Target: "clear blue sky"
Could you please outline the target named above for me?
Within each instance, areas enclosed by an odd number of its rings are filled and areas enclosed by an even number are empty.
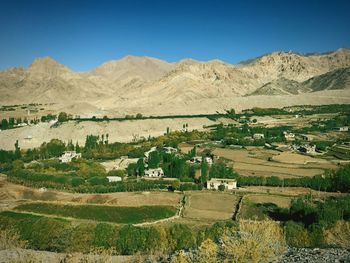
[[[35,57],[49,56],[75,70],[82,71],[89,70],[108,60],[121,58],[126,55],[152,56],[172,62],[187,58],[201,60],[220,59],[230,63],[234,63],[274,51],[321,52],[333,50],[342,47],[350,47],[350,1],[329,1],[317,0],[291,1],[287,0],[273,1],[265,0],[241,1],[159,0],[92,1],[32,0],[0,0],[0,69],[18,66],[28,66]]]

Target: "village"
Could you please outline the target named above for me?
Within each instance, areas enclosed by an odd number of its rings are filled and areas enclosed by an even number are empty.
[[[282,217],[289,220],[279,222],[288,230],[289,245],[295,245],[300,230],[310,238],[315,233],[303,226],[294,230],[296,222],[286,216],[293,210],[297,200],[312,200],[312,206],[319,206],[318,200],[329,202],[336,198],[345,203],[350,186],[345,178],[350,164],[349,116],[345,112],[297,114],[278,114],[260,115],[253,111],[236,114],[224,114],[206,122],[199,130],[192,128],[191,118],[178,119],[178,129],[164,127],[162,136],[136,136],[129,142],[114,142],[112,133],[89,134],[79,141],[52,139],[36,148],[27,148],[26,141],[36,140],[35,136],[18,138],[14,144],[14,150],[1,150],[0,203],[0,225],[9,222],[15,226],[45,222],[51,225],[63,221],[61,228],[65,228],[72,236],[83,230],[85,236],[95,236],[102,224],[108,224],[108,229],[101,241],[108,247],[115,246],[107,240],[108,233],[116,233],[133,241],[136,230],[142,241],[136,251],[148,252],[148,230],[156,231],[158,239],[162,238],[158,231],[165,231],[167,240],[162,243],[181,242],[174,249],[180,249],[189,234],[193,236],[191,247],[201,238],[198,229],[209,236],[219,228],[221,232],[230,224],[247,220],[270,220],[278,222]],[[58,131],[68,125],[78,125],[76,120],[49,118],[50,130]],[[5,133],[38,127],[32,124],[6,129]],[[127,254],[130,247],[120,241],[117,254]],[[82,249],[69,242],[58,251],[67,251],[69,246],[74,252]],[[125,121],[101,121],[105,125],[124,125]],[[92,223],[92,229],[80,230],[72,226],[86,226]],[[88,120],[84,125],[94,125],[94,121]],[[55,247],[58,235],[50,246]],[[318,229],[318,221],[313,221],[314,227]],[[37,236],[36,240],[44,240],[44,236]],[[33,220],[33,215],[43,221]],[[37,247],[44,249],[44,242]],[[133,122],[143,122],[146,120],[133,120]],[[313,241],[314,246],[318,246],[318,241]],[[42,235],[32,231],[31,235]]]

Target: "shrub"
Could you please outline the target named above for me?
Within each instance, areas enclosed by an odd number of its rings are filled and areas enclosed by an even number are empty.
[[[0,250],[3,250],[17,248],[26,248],[27,244],[27,242],[21,239],[19,235],[13,228],[9,229],[0,230]]]
[[[265,221],[248,221],[242,220],[240,223],[240,230],[239,234],[233,235],[227,235],[223,237],[224,247],[224,256],[234,262],[270,262],[278,256],[282,254],[286,251],[286,245],[284,236],[281,228],[278,223],[269,220]]]
[[[71,185],[74,187],[76,187],[85,183],[85,180],[83,178],[79,177],[73,177],[71,181]]]
[[[89,184],[94,185],[92,186],[99,185],[107,185],[109,181],[108,180],[106,177],[93,177],[89,179],[88,180]]]
[[[206,239],[206,240],[202,242],[199,248],[198,255],[197,259],[196,257],[196,262],[205,263],[210,262],[212,263],[221,262],[218,257],[218,251],[219,253],[218,245],[210,239]]]
[[[286,241],[289,246],[296,247],[310,247],[311,243],[311,242],[308,231],[304,228],[303,224],[294,222],[292,221],[288,221],[285,225],[285,233]]]
[[[341,247],[342,248],[348,249],[350,246],[350,222],[341,220],[337,222],[332,226],[328,228],[324,231],[324,236],[325,244],[329,246]]]

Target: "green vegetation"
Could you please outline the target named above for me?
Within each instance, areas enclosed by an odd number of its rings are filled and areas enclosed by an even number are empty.
[[[173,216],[176,212],[175,207],[165,206],[154,206],[132,207],[121,207],[97,205],[66,205],[43,203],[30,203],[17,206],[15,209],[22,211],[67,217],[71,217],[79,219],[86,219],[105,222],[109,222],[125,224],[133,224],[157,220]]]
[[[241,217],[246,219],[265,220],[269,218],[282,222],[285,230],[285,234],[287,242],[290,246],[301,247],[327,247],[326,234],[327,230],[332,228],[339,222],[350,222],[350,196],[340,197],[332,197],[321,200],[315,199],[310,195],[302,198],[297,198],[293,200],[290,209],[282,208],[270,203],[262,204],[245,203],[244,208],[241,212]]]
[[[210,227],[192,228],[183,224],[175,224],[163,226],[159,225],[148,227],[136,227],[131,225],[119,226],[103,223],[86,223],[74,224],[69,221],[60,219],[32,215],[23,213],[9,212],[0,212],[0,230],[12,230],[20,235],[20,238],[27,241],[28,248],[39,250],[45,250],[59,252],[88,252],[94,247],[101,247],[107,249],[114,248],[116,254],[128,255],[138,253],[151,253],[158,252],[171,253],[177,250],[194,248],[207,238],[211,238],[217,242],[219,241],[221,236],[230,228],[234,227],[233,222],[225,222],[217,223]]]
[[[320,191],[325,191],[334,192],[338,191],[341,192],[350,193],[350,163],[333,171],[328,171],[324,176],[317,175],[312,177],[292,178],[288,178],[282,179],[276,176],[267,177],[251,176],[240,176],[238,179],[238,184],[241,186],[248,186],[252,185],[257,186],[268,186],[291,187],[305,187],[313,189]]]

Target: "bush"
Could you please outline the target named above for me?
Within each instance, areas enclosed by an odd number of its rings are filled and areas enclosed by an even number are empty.
[[[68,114],[64,112],[60,112],[58,116],[58,121],[60,122],[64,122],[68,121]]]
[[[289,246],[296,247],[310,247],[311,243],[308,231],[304,228],[303,224],[294,222],[292,221],[288,221],[285,225],[285,233],[286,241]]]
[[[83,178],[79,177],[73,177],[71,180],[71,184],[73,187],[77,187],[85,183],[85,180]]]
[[[89,184],[94,185],[92,186],[101,185],[107,185],[109,181],[108,180],[106,177],[93,177],[89,179],[88,180]]]
[[[326,245],[333,247],[340,247],[346,249],[350,248],[350,222],[341,220],[341,221],[336,222],[333,226],[328,227],[324,232],[324,240]]]
[[[240,220],[240,234],[238,235],[232,234],[223,236],[224,248],[224,257],[236,262],[271,262],[277,257],[283,254],[286,250],[286,244],[282,229],[281,228],[278,223],[271,221],[250,221]]]

